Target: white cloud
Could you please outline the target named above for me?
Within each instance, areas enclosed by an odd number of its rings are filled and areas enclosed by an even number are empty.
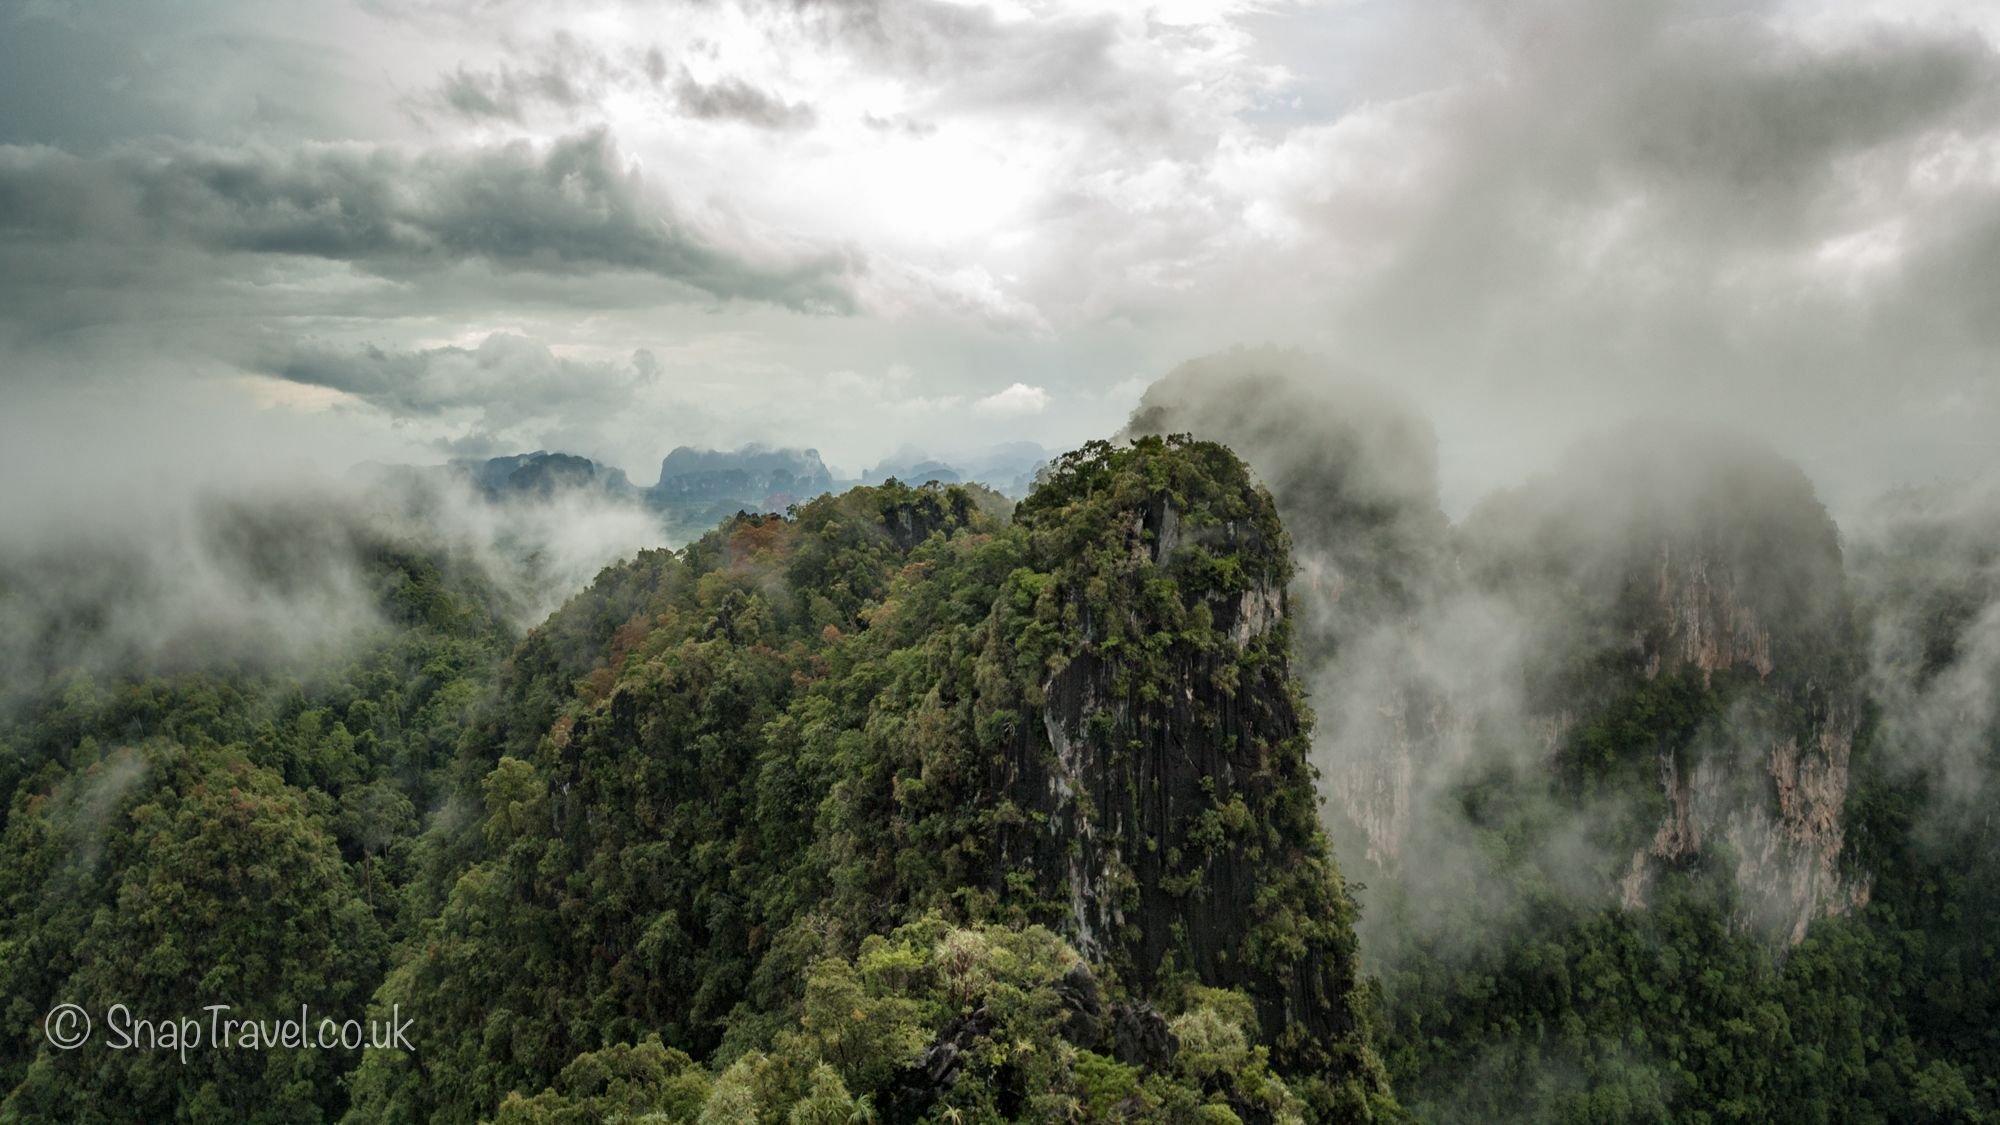
[[[19,237],[0,249],[0,424],[21,416],[4,383],[240,374],[308,339],[337,354],[429,355],[357,384],[240,382],[245,399],[337,425],[382,426],[384,402],[411,443],[482,430],[498,443],[570,444],[643,470],[671,444],[796,443],[863,465],[904,441],[981,440],[998,420],[1051,447],[1115,430],[1132,388],[1114,385],[1238,343],[1303,344],[1412,391],[1450,434],[1537,451],[1613,411],[1703,409],[1766,432],[1825,420],[1816,445],[1852,450],[1913,382],[1929,402],[1991,375],[1993,248],[2000,237],[2000,24],[1946,0],[1728,0],[1723,5],[1536,0],[1482,7],[1457,0],[953,2],[798,4],[754,0],[644,8],[634,1],[335,0],[301,20],[240,0],[209,0],[207,47],[163,35],[146,5],[78,31],[114,73],[140,42],[159,61],[118,98],[79,80],[0,109],[0,178],[13,180]],[[1443,451],[1456,486],[1481,494],[1511,472],[1480,449]],[[1869,462],[1876,478],[1949,471],[1943,452],[1917,463]],[[1938,440],[1912,420],[1896,449],[1985,450]],[[0,47],[0,73],[41,43],[28,24]],[[481,343],[498,334],[544,348],[480,361]],[[328,61],[297,83],[270,74],[303,51]],[[228,81],[185,82],[220,66]]]
[[[1017,418],[1040,414],[1047,409],[1051,396],[1044,388],[1016,382],[1005,389],[978,400],[973,406],[974,410],[989,417],[1002,418]]]

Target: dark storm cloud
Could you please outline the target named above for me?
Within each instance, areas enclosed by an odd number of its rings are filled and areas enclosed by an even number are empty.
[[[358,61],[340,45],[315,41],[306,26],[312,19],[287,18],[225,0],[179,0],[175,3],[0,3],[0,144],[53,144],[76,150],[147,136],[215,137],[275,130],[294,137],[340,136],[366,116],[369,99],[346,85]]]
[[[1134,73],[1117,58],[1118,20],[1106,13],[1044,15],[1031,19],[1006,18],[992,6],[939,0],[725,0],[691,7],[735,11],[770,44],[783,42],[783,30],[797,30],[869,72],[896,74],[946,92],[953,105],[1002,109],[1009,105],[1067,105],[1094,112],[1108,99],[1119,105],[1141,102],[1161,91],[1149,84],[1133,90]],[[636,78],[671,87],[678,72],[683,81],[675,92],[696,116],[791,124],[800,111],[813,110],[732,76],[695,83],[708,94],[691,98],[676,58],[656,45],[641,53],[605,51],[584,63],[573,40],[555,45],[519,74],[586,69],[627,82]],[[381,6],[382,14],[455,28],[475,26],[494,17],[493,8],[521,11],[532,6],[513,0],[491,5],[445,0],[436,4]],[[504,69],[487,74],[452,77],[447,86],[473,109],[506,116]],[[608,6],[629,13],[646,13],[651,5],[635,2]],[[1167,34],[1165,25],[1154,25],[1152,33]],[[773,117],[771,107],[788,110]],[[568,61],[553,68],[550,59]]]
[[[1636,75],[1596,128],[1612,140],[1602,158],[1608,174],[1636,176],[1674,191],[1681,206],[1727,226],[1733,235],[1760,228],[1777,235],[1791,232],[1797,202],[1838,198],[1840,160],[1926,128],[1951,125],[1953,113],[1992,89],[1994,54],[1978,37],[1886,31],[1855,44],[1823,51],[1779,41],[1752,28],[1724,25],[1693,29],[1662,41],[1656,57]]]
[[[421,419],[463,414],[471,416],[471,431],[453,440],[455,449],[503,449],[510,440],[531,445],[549,444],[550,436],[587,431],[627,410],[658,381],[659,367],[651,353],[641,350],[624,363],[579,360],[556,355],[546,345],[517,335],[492,334],[474,348],[452,346],[408,351],[387,350],[371,345],[351,349],[309,341],[268,348],[251,366],[264,373],[296,383],[340,391],[400,419]]]
[[[947,80],[972,94],[1003,101],[1049,99],[1091,84],[1118,70],[1109,53],[1117,41],[1114,22],[1107,16],[1012,22],[1003,21],[991,7],[922,0],[916,3],[812,5],[828,21],[823,25],[863,53],[906,73]]]
[[[974,114],[1048,110],[1074,115],[1128,141],[1159,140],[1173,135],[1175,79],[1131,65],[1119,54],[1119,22],[1109,14],[1064,14],[1034,19],[1004,19],[993,7],[936,0],[749,0],[745,7],[769,18],[789,18],[868,68],[909,78],[927,90],[923,114]],[[1172,34],[1164,24],[1154,24],[1149,34]]]
[[[1992,470],[1993,447],[1975,436],[2000,422],[1991,355],[2000,301],[1991,279],[2000,215],[1992,155],[2000,113],[2000,60],[1988,38],[1950,21],[1886,22],[1851,16],[1804,25],[1773,4],[1538,1],[1490,5],[1420,0],[1408,42],[1383,49],[1388,58],[1427,59],[1443,26],[1459,28],[1448,86],[1351,109],[1340,121],[1287,133],[1235,175],[1272,184],[1294,243],[1260,264],[1228,263],[1250,293],[1268,276],[1324,277],[1324,337],[1353,366],[1417,390],[1439,419],[1450,507],[1457,509],[1591,427],[1641,412],[1718,417],[1758,433],[1807,464],[1835,506],[1873,494],[1884,481]]]
[[[416,100],[410,107],[421,119],[426,109],[439,109],[466,120],[499,119],[520,123],[540,106],[572,114],[585,113],[600,103],[610,90],[631,80],[631,70],[566,33],[559,33],[521,64],[507,63],[485,71],[460,66],[447,75],[428,98]]]
[[[2000,400],[1990,356],[2000,339],[2000,184],[1992,22],[1976,12],[1862,10],[1768,0],[1371,0],[1333,5],[1063,6],[1057,11],[939,0],[709,0],[665,8],[625,1],[440,0],[288,10],[195,0],[193,6],[0,25],[0,89],[36,90],[49,106],[1,98],[0,123],[45,116],[39,148],[0,148],[0,361],[40,383],[103,370],[216,376],[271,369],[271,340],[380,344],[388,371],[437,342],[521,331],[570,356],[621,356],[642,345],[757,402],[828,371],[922,370],[911,400],[968,406],[1017,381],[1048,390],[1067,439],[1115,415],[1112,384],[1239,341],[1311,344],[1420,398],[1435,418],[1452,511],[1607,416],[1661,410],[1727,416],[1810,463],[1864,478],[1990,465]],[[350,392],[390,416],[459,426],[458,406],[428,415],[346,372]],[[874,435],[883,411],[842,403],[798,424]],[[133,91],[187,90],[171,114],[82,87],[131,79]],[[997,373],[1012,349],[1036,352],[1047,374]],[[251,34],[308,44],[322,57],[314,69]],[[302,105],[330,114],[325,128],[291,127]],[[294,382],[341,385],[302,359]],[[787,308],[858,313],[840,319],[787,316]],[[234,73],[191,81],[236,55]]]
[[[468,120],[488,119],[522,123],[544,108],[573,118],[588,117],[615,90],[661,99],[666,110],[699,120],[735,122],[772,130],[804,130],[817,123],[817,113],[809,103],[790,100],[735,75],[700,80],[683,65],[672,64],[658,45],[640,53],[629,50],[599,50],[560,33],[542,49],[521,52],[521,64],[503,64],[487,71],[460,67],[445,78],[430,96],[412,105],[420,117],[426,109],[439,109]]]
[[[1910,208],[1912,163],[1918,148],[1992,121],[1998,67],[1992,46],[1971,32],[1884,27],[1837,42],[1811,43],[1775,31],[1765,13],[1738,4],[1725,14],[1696,19],[1669,5],[1544,3],[1506,6],[1495,30],[1503,61],[1497,78],[1436,112],[1435,161],[1408,200],[1402,239],[1354,318],[1404,348],[1451,347],[1467,337],[1511,349],[1585,346],[1639,374],[1741,351],[1768,368],[1772,348],[1813,339],[1791,315],[1822,316],[1812,276],[1758,276],[1803,261],[1827,241],[1902,220],[1903,277],[1917,283],[1973,216]],[[1896,354],[1913,342],[1899,334],[1872,334],[1868,344]],[[1467,330],[1455,340],[1428,330],[1442,311]],[[1336,197],[1320,215],[1337,226],[1355,215]]]
[[[816,114],[809,104],[790,102],[735,77],[727,77],[708,84],[698,82],[684,70],[673,88],[677,103],[687,115],[706,120],[731,120],[763,128],[782,130],[808,128],[816,122]]]
[[[543,345],[519,336],[494,334],[473,349],[452,346],[403,352],[390,352],[371,345],[349,350],[304,342],[267,358],[260,366],[267,373],[297,382],[340,390],[399,415],[429,415],[456,408],[484,406],[498,401],[519,402],[532,408],[553,407],[578,401],[621,402],[656,372],[656,366],[636,358],[631,368],[559,358]]]
[[[1031,20],[1006,20],[989,7],[932,0],[893,3],[745,1],[740,10],[777,51],[795,31],[867,71],[910,79],[927,112],[981,114],[1032,109],[1080,113],[1121,133],[1162,133],[1172,124],[1163,77],[1136,71],[1117,56],[1118,22],[1104,13]],[[448,75],[424,102],[463,118],[523,122],[540,107],[576,116],[588,113],[609,89],[657,93],[666,109],[698,120],[738,123],[776,131],[808,130],[820,121],[817,107],[736,74],[696,74],[684,60],[714,58],[714,46],[697,41],[682,51],[590,48],[565,35],[544,46],[516,53],[522,61],[479,72],[461,68]],[[920,137],[936,127],[927,121],[903,130]]]
[[[554,69],[525,73],[506,68],[490,72],[473,72],[461,68],[445,79],[440,88],[438,96],[443,105],[455,114],[469,119],[500,118],[516,121],[523,119],[523,102],[536,99],[571,108],[583,103],[583,97],[570,75]]]
[[[91,159],[42,148],[0,148],[0,228],[24,243],[177,243],[214,253],[293,255],[344,262],[377,276],[405,280],[473,259],[507,271],[579,276],[623,269],[670,279],[712,297],[764,301],[801,310],[847,312],[854,307],[846,279],[855,267],[841,255],[788,256],[734,249],[648,192],[637,170],[623,164],[608,134],[600,130],[563,138],[543,148],[523,142],[470,150],[440,150],[412,156],[373,146],[225,149],[179,147],[157,154],[128,149]]]

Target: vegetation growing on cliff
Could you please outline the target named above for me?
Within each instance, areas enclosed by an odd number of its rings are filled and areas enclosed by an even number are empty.
[[[387,541],[365,543],[369,596],[388,625],[307,675],[213,665],[134,676],[62,670],[0,719],[0,780],[11,792],[0,837],[0,975],[9,1020],[31,1030],[57,1002],[171,1017],[230,1002],[244,1018],[314,1013],[411,1017],[413,1050],[60,1052],[31,1034],[0,1044],[0,1120],[684,1121],[1348,1121],[1422,1120],[1979,1121],[2000,1106],[1992,819],[1954,795],[1995,768],[1993,718],[1965,673],[1991,644],[1997,550],[1915,521],[1856,552],[1854,599],[1784,586],[1772,644],[1707,624],[1767,598],[1699,568],[1693,597],[1651,547],[1618,541],[1647,580],[1601,587],[1587,551],[1560,559],[1568,597],[1619,645],[1540,634],[1544,662],[1517,668],[1537,706],[1562,715],[1528,759],[1496,743],[1446,794],[1481,858],[1469,883],[1372,874],[1370,933],[1399,933],[1395,956],[1361,964],[1353,897],[1320,830],[1289,603],[1338,569],[1294,579],[1290,540],[1270,500],[1228,449],[1179,437],[1074,452],[1018,508],[979,488],[884,485],[727,522],[681,551],[649,551],[610,569],[526,637],[511,636],[498,593],[448,554]],[[1655,831],[1704,824],[1661,778],[1734,777],[1701,791],[1752,807],[1782,783],[1764,734],[1811,742],[1830,729],[1825,699],[1854,689],[1865,635],[1884,717],[1856,718],[1842,869],[1866,876],[1867,901],[1774,940],[1729,832],[1656,846]],[[1303,631],[1367,657],[1371,619],[1421,611],[1428,571],[1411,570]],[[1820,552],[1766,571],[1841,582],[1840,547],[1814,504],[1737,542]],[[1438,550],[1436,520],[1362,497],[1362,526],[1401,529],[1385,566]],[[1548,578],[1531,558],[1466,570],[1487,584]],[[1576,547],[1573,537],[1528,531],[1534,554]],[[1319,670],[1324,701],[1354,706]]]
[[[134,678],[99,678],[79,669],[48,681],[41,695],[0,721],[0,767],[12,784],[0,850],[0,987],[7,1023],[23,1032],[0,1041],[0,1120],[179,1120],[308,1121],[338,1115],[347,1103],[340,1077],[360,1061],[358,1050],[238,1052],[106,1048],[106,1009],[120,1003],[138,1018],[207,1018],[204,1005],[229,1004],[236,1019],[292,1016],[302,1003],[338,1019],[365,1016],[394,946],[430,908],[413,889],[434,855],[418,831],[421,810],[434,810],[433,823],[450,821],[447,770],[507,641],[494,592],[472,573],[392,541],[363,545],[373,598],[389,625],[355,655],[306,679],[229,666]],[[59,1003],[81,1004],[96,1022],[97,1042],[75,1051],[56,1051],[41,1036],[44,1015]]]
[[[1020,510],[977,488],[882,485],[767,515],[740,515],[679,552],[651,551],[612,569],[512,648],[471,574],[409,554],[377,557],[381,602],[400,624],[338,674],[301,682],[212,670],[144,684],[59,683],[6,732],[17,793],[9,816],[1,972],[22,1027],[59,1000],[176,1014],[219,1001],[411,1016],[413,1051],[122,1056],[101,1073],[90,1055],[19,1042],[5,1059],[9,1117],[134,1111],[155,1118],[588,1121],[618,1111],[691,1121],[792,1120],[1362,1120],[1395,1117],[1356,968],[1352,908],[1319,827],[1305,747],[1311,719],[1289,674],[1288,542],[1267,498],[1223,447],[1152,437],[1130,447],[1096,443],[1060,461]]]
[[[1453,527],[1437,505],[1434,438],[1415,408],[1288,352],[1240,351],[1191,364],[1148,390],[1133,430],[1187,429],[1234,444],[1272,485],[1302,560],[1299,667],[1323,716],[1318,753],[1345,868],[1366,882],[1363,948],[1382,991],[1381,1039],[1399,1097],[1419,1119],[1443,1121],[1970,1121],[2000,1109],[1992,1028],[2000,1024],[1989,974],[1996,852],[1988,814],[1996,766],[2000,520],[1941,496],[1905,496],[1892,518],[1844,541],[1802,471],[1746,437],[1687,424],[1635,423],[1576,449],[1550,474],[1488,500]]]
[[[1279,598],[1289,565],[1282,528],[1238,461],[1218,446],[1155,438],[1121,450],[1099,443],[1064,459],[1009,524],[969,490],[883,486],[810,502],[789,518],[740,517],[676,556],[642,556],[640,583],[609,575],[526,643],[502,683],[503,698],[533,700],[467,741],[461,776],[486,811],[468,856],[380,997],[439,1014],[412,1059],[372,1055],[356,1079],[361,1111],[387,1119],[468,1119],[553,1080],[574,1057],[658,1036],[663,1046],[726,1065],[772,1052],[808,1002],[815,964],[858,956],[867,940],[934,915],[962,926],[1055,927],[1070,936],[1125,1020],[1188,1010],[1203,986],[1240,989],[1262,1043],[1315,1117],[1356,1119],[1391,1110],[1357,991],[1350,908],[1320,832]],[[937,1105],[1083,1097],[1072,1073],[1026,1069],[930,1080]],[[604,644],[589,664],[555,657],[556,638],[593,634]],[[1146,1081],[1174,1054],[1104,1056]],[[864,1075],[842,1075],[850,1094],[888,1095]],[[1101,1032],[1068,1040],[1079,1051],[1111,1050]]]

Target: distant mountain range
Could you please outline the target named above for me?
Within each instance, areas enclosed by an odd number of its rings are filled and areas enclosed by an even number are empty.
[[[837,477],[815,449],[748,444],[732,451],[677,446],[662,461],[657,482],[648,488],[634,485],[623,470],[569,453],[540,451],[481,460],[458,460],[445,467],[489,498],[543,498],[571,490],[585,490],[642,503],[666,513],[672,521],[708,525],[739,510],[778,511],[829,492],[896,479],[905,483],[982,484],[1014,498],[1026,495],[1051,453],[1032,442],[1016,442],[938,455],[907,445],[856,478]]]
[[[893,478],[913,485],[934,480],[943,483],[980,483],[1013,497],[1022,497],[1031,489],[1037,473],[1051,458],[1050,450],[1031,442],[1012,442],[936,457],[907,444],[875,467],[865,471],[858,483],[875,484]]]
[[[639,496],[640,490],[631,485],[624,470],[601,466],[587,458],[569,454],[539,451],[479,461],[454,462],[451,468],[466,474],[479,491],[491,497],[527,495],[544,496],[576,488],[596,488],[613,494]]]
[[[652,499],[663,506],[677,503],[708,504],[741,502],[761,510],[783,510],[786,506],[833,490],[834,478],[815,449],[772,448],[752,443],[733,451],[700,450],[685,446],[675,448],[662,462],[658,481],[650,491]]]

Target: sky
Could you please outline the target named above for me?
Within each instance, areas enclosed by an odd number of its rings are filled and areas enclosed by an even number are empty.
[[[906,444],[936,452],[1020,439],[1061,448],[1117,430],[1148,383],[1184,360],[1241,344],[1305,347],[1334,368],[1404,388],[1435,421],[1448,509],[1550,463],[1579,433],[1635,414],[1721,417],[1796,457],[1836,503],[1903,482],[1991,475],[2000,449],[2000,1],[1329,0],[1325,1],[701,0],[678,4],[527,0],[146,0],[131,2],[0,1],[0,469],[14,494],[64,488],[77,504],[101,488],[559,448],[623,467],[643,486],[674,445],[800,444],[852,476]]]

